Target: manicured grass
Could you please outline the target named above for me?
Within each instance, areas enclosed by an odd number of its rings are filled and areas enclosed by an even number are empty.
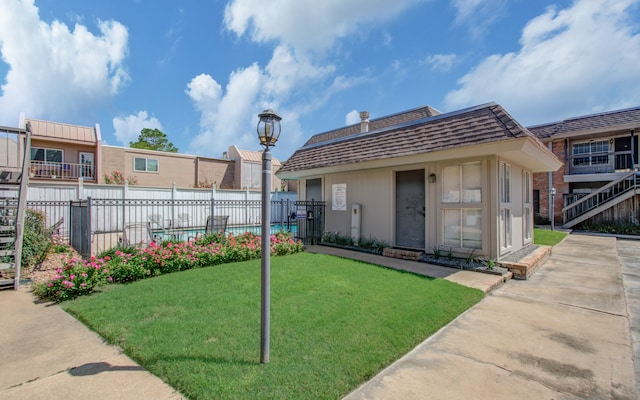
[[[534,228],[534,244],[540,245],[544,245],[553,246],[559,243],[567,234],[566,232],[558,231],[556,230],[554,231],[547,229]]]
[[[111,287],[104,292],[63,303],[63,307],[108,340],[122,347],[128,355],[191,399],[261,399],[335,399],[344,396],[480,300],[484,293],[445,280],[422,277],[355,261],[317,254],[302,253],[271,258],[271,341],[270,364],[260,364],[260,260],[255,260],[169,274],[126,285]]]

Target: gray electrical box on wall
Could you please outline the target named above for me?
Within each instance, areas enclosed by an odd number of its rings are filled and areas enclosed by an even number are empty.
[[[353,204],[351,208],[351,236],[355,244],[357,245],[359,241],[361,234],[361,204]]]

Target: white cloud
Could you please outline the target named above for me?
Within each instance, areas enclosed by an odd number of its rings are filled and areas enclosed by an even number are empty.
[[[288,94],[295,88],[306,87],[311,83],[315,82],[331,74],[335,71],[335,67],[331,65],[323,66],[316,66],[307,58],[301,58],[297,56],[293,50],[283,45],[275,47],[271,60],[265,69],[269,77],[265,89],[266,93],[272,96],[283,96]]]
[[[346,126],[352,125],[356,124],[360,122],[360,116],[358,111],[354,109],[345,116],[345,122]]]
[[[254,106],[264,77],[256,63],[247,68],[235,71],[230,78],[224,94],[221,87],[210,75],[202,74],[194,78],[187,86],[186,94],[193,100],[195,106],[201,113],[200,132],[191,142],[190,147],[195,154],[207,154],[218,156],[231,145],[235,144],[242,148],[250,144],[251,137],[248,116],[254,116],[258,113]]]
[[[520,40],[522,47],[517,53],[491,55],[459,80],[460,88],[447,94],[445,101],[448,110],[491,101],[498,101],[525,124],[551,121],[616,106],[630,106],[640,104],[640,36],[638,32],[640,25],[628,15],[629,9],[638,0],[604,0],[600,1],[582,0],[574,3],[571,7],[558,11],[553,8],[547,9],[545,13],[533,19],[525,26]],[[561,110],[571,114],[558,114]]]
[[[439,54],[429,55],[425,58],[424,62],[429,65],[432,71],[437,71],[446,72],[451,70],[451,68],[459,62],[459,57],[455,54],[452,53],[448,54]]]
[[[507,2],[506,0],[453,0],[453,5],[457,11],[455,23],[459,25],[463,25],[467,27],[471,34],[476,38],[482,36],[486,30],[500,19],[504,15]]]
[[[324,53],[339,39],[376,27],[380,23],[391,19],[414,4],[429,0],[356,0],[352,1],[330,0],[319,2],[307,0],[281,0],[276,8],[272,3],[255,0],[231,0],[226,7],[224,23],[226,29],[240,36],[247,35],[251,40],[259,43],[273,42],[274,48],[270,61],[262,68],[256,63],[244,69],[239,69],[232,73],[224,90],[210,75],[199,75],[188,84],[186,92],[201,115],[200,132],[190,143],[193,153],[219,155],[231,145],[235,144],[242,148],[254,149],[258,146],[255,131],[258,113],[267,108],[273,108],[283,116],[283,133],[273,153],[282,152],[288,156],[300,143],[302,135],[298,119],[324,104],[337,93],[369,80],[368,76],[336,76],[336,67],[326,61]],[[295,96],[306,101],[297,100],[295,104],[287,104],[287,100]],[[385,34],[385,40],[390,41],[390,36]]]
[[[412,5],[426,0],[398,0],[394,1],[382,0],[326,0],[322,1],[308,0],[280,0],[276,6],[271,2],[260,0],[233,0],[226,6],[224,20],[226,28],[240,36],[247,34],[256,42],[277,41],[291,45],[299,51],[306,49],[323,50],[330,47],[336,39],[342,38],[359,31],[370,24],[379,23],[392,19]]]
[[[158,119],[154,117],[149,117],[147,111],[140,111],[136,114],[132,114],[127,116],[119,116],[113,119],[114,134],[120,143],[125,146],[129,146],[129,143],[137,140],[143,128],[163,130],[162,125]]]
[[[41,21],[34,0],[0,1],[0,36],[2,59],[10,68],[5,78],[0,99],[0,124],[14,125],[18,114],[23,110],[29,117],[44,118],[53,118],[57,120],[74,119],[93,106],[116,94],[129,79],[124,64],[127,53],[128,32],[124,26],[115,21],[97,21],[98,35],[89,32],[86,26],[76,23],[72,30],[62,22],[54,21],[50,24]]]

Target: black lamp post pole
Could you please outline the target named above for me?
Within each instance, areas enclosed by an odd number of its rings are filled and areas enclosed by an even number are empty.
[[[270,203],[271,179],[271,154],[268,147],[263,151],[262,164],[262,233],[261,264],[261,363],[269,363],[270,321],[270,221]]]

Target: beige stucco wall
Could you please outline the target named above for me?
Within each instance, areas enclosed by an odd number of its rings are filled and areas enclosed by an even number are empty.
[[[193,187],[202,182],[216,183],[217,188],[234,189],[234,161],[227,159],[218,159],[201,157],[176,153],[171,153],[112,146],[102,146],[102,172],[99,177],[100,183],[104,183],[104,175],[116,171],[124,173],[126,177],[136,177],[138,185],[145,186],[170,187],[175,181],[176,187]],[[135,157],[158,159],[158,172],[134,171],[134,161]]]
[[[126,176],[131,176],[131,172],[124,171],[124,158],[125,152],[123,148],[106,146],[102,146],[102,165],[98,169],[98,183],[103,184],[105,183],[104,174],[110,174],[114,171],[124,172]]]
[[[197,183],[206,182],[215,184],[217,188],[224,189],[238,189],[235,185],[235,162],[231,160],[197,158]]]
[[[300,180],[299,191],[299,199],[306,199],[306,180],[322,178],[322,197],[326,203],[325,220],[325,231],[351,236],[351,205],[361,203],[362,209],[361,238],[371,237],[393,244],[395,240],[395,172],[400,171],[425,169],[425,252],[431,253],[435,247],[441,248],[443,241],[443,208],[452,208],[447,204],[442,202],[442,171],[444,166],[476,161],[482,161],[482,203],[467,205],[471,208],[482,208],[482,238],[483,248],[473,253],[478,256],[482,255],[492,258],[502,257],[521,248],[526,244],[524,240],[522,167],[509,163],[511,167],[512,203],[512,246],[500,255],[499,228],[499,214],[500,210],[499,197],[498,172],[499,159],[494,156],[489,157],[456,159],[439,162],[414,163],[400,167],[391,167],[327,174],[323,176],[310,176]],[[332,211],[332,184],[347,184],[347,211]],[[460,257],[468,254],[468,249],[453,249]],[[436,183],[430,183],[428,177],[432,173],[436,175]]]

